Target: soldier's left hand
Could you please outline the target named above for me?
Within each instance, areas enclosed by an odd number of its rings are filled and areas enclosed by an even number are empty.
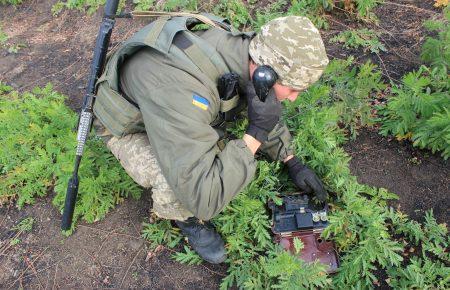
[[[306,193],[310,193],[314,192],[316,197],[319,201],[324,202],[327,200],[328,195],[324,188],[322,183],[315,173],[310,169],[306,165],[302,164],[298,158],[294,156],[294,157],[287,161],[286,164],[288,167],[289,175],[295,185],[300,189]]]

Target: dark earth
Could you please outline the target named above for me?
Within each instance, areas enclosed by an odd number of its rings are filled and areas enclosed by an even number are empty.
[[[32,231],[18,235],[20,243],[0,252],[0,288],[48,289],[59,288],[105,288],[216,289],[226,274],[226,266],[204,263],[198,266],[183,265],[170,259],[173,250],[163,248],[153,253],[140,235],[143,221],[147,221],[150,204],[150,194],[146,191],[140,200],[129,199],[115,209],[102,221],[92,224],[80,223],[75,233],[67,238],[61,235],[59,228],[61,215],[51,203],[52,194],[19,211],[13,205],[0,208],[0,244],[8,243],[18,232],[11,229],[26,217],[32,217],[36,220]],[[27,1],[18,7],[0,6],[0,24],[10,37],[9,43],[26,44],[17,54],[9,53],[4,49],[0,49],[0,80],[23,92],[52,82],[56,90],[68,95],[68,105],[75,110],[80,109],[96,35],[101,18],[101,10],[91,16],[75,11],[65,11],[55,18],[50,12],[55,0]],[[399,195],[399,200],[391,204],[418,220],[422,220],[426,210],[433,209],[438,222],[448,222],[450,201],[450,166],[440,156],[413,148],[410,143],[380,136],[372,129],[363,129],[355,140],[345,145],[345,149],[352,157],[350,165],[352,172],[362,183],[385,188]],[[323,33],[330,58],[345,58],[352,54],[358,64],[370,59],[382,68],[385,80],[397,82],[403,74],[420,66],[420,48],[427,34],[422,25],[423,21],[438,14],[439,10],[433,7],[433,1],[404,0],[384,3],[374,11],[380,20],[378,24],[358,23],[347,18],[344,12],[326,16],[331,28]],[[337,44],[330,44],[328,40],[339,32],[350,27],[369,27],[381,33],[380,39],[389,51],[375,55],[370,55],[361,50],[346,50]],[[112,39],[112,47],[128,37],[146,22],[122,19],[117,22]],[[261,1],[258,6],[270,1]]]

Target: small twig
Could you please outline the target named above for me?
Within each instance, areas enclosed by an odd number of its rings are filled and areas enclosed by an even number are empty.
[[[60,74],[65,71],[69,69],[70,68],[81,60],[81,58],[80,58],[65,68],[61,70],[44,76],[30,83],[19,88],[19,89],[23,89],[22,90],[31,86],[37,83],[42,80],[52,76],[55,76],[56,74]]]
[[[205,266],[206,265],[201,264],[201,266],[202,266],[210,272],[212,273],[220,276],[223,277],[228,276],[221,273],[214,271]]]
[[[332,54],[328,53],[328,55],[329,55],[336,59],[345,60],[345,59],[338,57]],[[401,81],[397,79],[391,77],[390,79],[396,81],[398,83]],[[359,65],[360,65],[364,64],[358,61],[354,60],[355,63]],[[395,73],[396,75],[400,75],[397,73],[386,69],[386,72],[388,72],[388,71],[392,73]],[[385,74],[382,70],[382,75],[385,75],[383,76],[389,77]]]
[[[84,225],[79,224],[76,226],[81,227],[87,228],[89,229],[103,232],[108,233],[113,235],[117,235],[124,236],[136,239],[140,239],[142,238],[138,236],[138,237],[122,233],[115,233],[113,230],[112,232],[110,231],[99,229],[92,227]]]
[[[382,27],[378,25],[376,25],[377,27],[377,29],[381,30],[381,33],[385,33],[391,36],[391,38],[395,40],[396,42],[400,44],[400,42],[395,38],[397,37],[393,36],[391,32]],[[404,57],[399,54],[394,50],[389,49],[389,53],[390,52],[395,54],[402,59],[418,64],[420,64],[419,62],[412,60],[408,59]],[[332,18],[332,17],[327,15],[327,18],[332,21],[339,24],[340,25],[347,27],[347,29],[353,30],[354,29],[345,24]],[[412,56],[417,57],[417,55],[416,55],[409,50],[411,49],[406,48],[406,52],[407,50]],[[381,38],[385,44],[387,43],[381,36],[378,38]]]
[[[24,259],[27,264],[28,265],[30,266],[34,274],[40,285],[44,290],[45,288],[42,284],[35,268],[33,262],[29,262],[27,257],[24,258],[26,259]]]
[[[55,263],[51,265],[37,271],[37,273],[39,273],[43,272],[65,260],[69,258],[69,256],[64,257],[66,258],[61,259]],[[22,279],[28,278],[28,277],[33,275],[34,274],[29,274],[27,275],[21,278],[24,278]]]
[[[386,74],[392,84],[392,78],[391,78],[387,69],[384,63],[384,62],[380,56],[379,53],[375,52],[375,53],[379,59],[381,64],[386,72]]]
[[[0,222],[0,228],[2,226],[6,219],[7,219],[10,208],[9,206],[7,209],[7,211],[3,219],[2,218],[2,222]]]
[[[5,254],[8,249],[14,245],[10,242],[13,240],[14,240],[20,236],[20,234],[24,231],[20,230],[20,231],[16,233],[14,237],[10,240],[9,244],[5,244],[8,245],[1,251],[0,255],[1,255]]]
[[[123,277],[119,287],[117,288],[121,289],[124,281],[131,267],[134,263],[136,259],[143,247],[143,246],[142,244],[134,257],[132,261],[128,267],[126,271],[124,276]]]
[[[96,256],[98,257],[98,255],[103,247],[103,246],[105,243],[109,238],[109,236],[110,238],[112,234],[114,234],[117,229],[113,230],[112,232],[108,233],[106,237],[104,239],[99,247],[96,252],[97,252]]]
[[[167,274],[167,273],[160,265],[160,263],[156,263],[156,264],[163,273],[164,273],[165,277],[171,277],[171,276]],[[178,282],[176,279],[172,281],[176,284],[176,285],[178,289],[183,289],[178,283]]]
[[[140,232],[137,228],[134,223],[131,219],[130,216],[131,216],[130,213],[130,209],[128,209],[128,217],[129,221],[133,226],[133,227],[138,235],[140,234]]]
[[[59,265],[59,261],[56,265],[54,277],[52,288],[52,290],[55,288],[56,278]]]
[[[334,22],[342,26],[347,27],[347,29],[353,30],[353,28],[341,22],[334,19],[333,18],[331,15],[325,15],[325,17]]]
[[[65,20],[66,18],[67,14],[68,16],[68,10],[65,10],[63,13],[63,14],[60,19],[61,20],[60,23],[56,29],[56,32],[60,32],[60,30],[63,24],[67,22]]]
[[[28,270],[30,267],[30,265],[28,265],[26,269],[22,271],[20,276],[11,284],[9,289],[10,289],[14,286],[16,282],[20,281],[21,285],[22,283],[22,278],[25,278],[32,275],[34,274],[31,274],[24,277],[24,275]],[[33,263],[43,255],[44,253],[48,248],[48,247],[44,249],[32,262]]]
[[[410,5],[395,3],[388,1],[384,1],[383,4],[387,4],[396,6],[408,8],[425,12],[432,14],[439,15],[439,13],[426,9]]]

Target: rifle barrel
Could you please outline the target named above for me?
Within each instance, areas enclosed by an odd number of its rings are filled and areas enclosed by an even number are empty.
[[[66,196],[61,226],[62,230],[69,230],[72,224],[73,215],[76,203],[76,199],[78,192],[79,180],[78,171],[86,141],[92,126],[93,114],[93,107],[95,99],[96,87],[95,85],[102,72],[105,63],[107,51],[109,44],[111,35],[115,22],[115,16],[118,8],[119,0],[107,0],[104,11],[104,15],[96,40],[95,48],[90,71],[86,93],[84,97],[82,109],[80,115],[78,126],[76,157],[73,174],[69,181]]]

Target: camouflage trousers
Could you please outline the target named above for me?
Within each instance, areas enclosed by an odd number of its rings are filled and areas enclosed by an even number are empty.
[[[143,133],[130,134],[120,138],[114,136],[102,126],[98,120],[94,120],[94,125],[97,135],[105,141],[107,146],[118,160],[129,176],[137,183],[145,188],[151,188],[153,204],[152,211],[159,217],[167,219],[180,220],[185,220],[193,215],[190,211],[185,208],[177,198],[163,175],[154,152],[150,145],[147,134]]]

